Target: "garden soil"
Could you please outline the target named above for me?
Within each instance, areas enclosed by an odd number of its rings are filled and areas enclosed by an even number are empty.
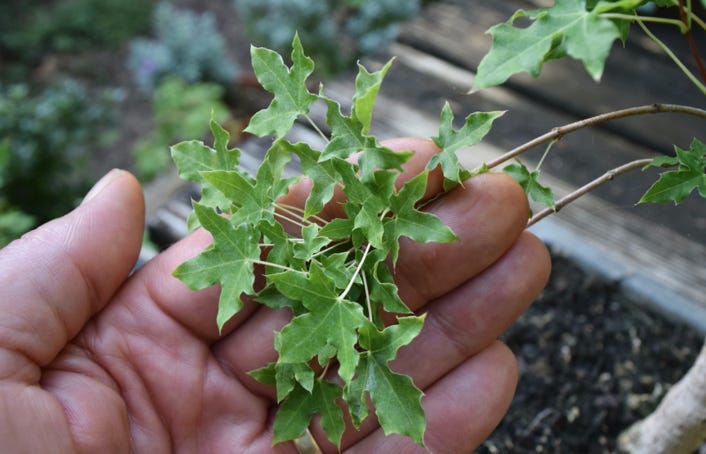
[[[521,375],[516,395],[505,418],[492,435],[476,452],[484,454],[501,453],[617,453],[616,441],[620,432],[652,412],[671,385],[677,382],[691,366],[703,343],[703,337],[682,324],[672,322],[632,302],[627,302],[611,283],[587,273],[566,258],[553,253],[553,271],[549,284],[541,296],[520,319],[503,335],[503,339],[515,353],[518,358]]]

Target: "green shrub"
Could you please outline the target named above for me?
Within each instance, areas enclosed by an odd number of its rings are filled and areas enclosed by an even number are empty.
[[[0,54],[10,60],[29,62],[39,59],[43,53],[50,51],[59,52],[76,52],[97,48],[114,49],[131,37],[149,30],[151,12],[154,4],[154,0],[62,0],[47,8],[46,2],[33,0],[4,0],[0,6]]]
[[[293,35],[297,32],[311,57],[317,62],[317,70],[324,74],[336,72],[346,68],[362,55],[376,52],[384,48],[395,39],[403,22],[413,18],[420,12],[421,0],[234,0],[234,4],[251,38],[259,45],[264,46],[283,52],[288,49]]]
[[[153,17],[153,31],[156,39],[135,39],[131,44],[128,65],[138,86],[147,91],[151,91],[163,77],[176,76],[190,83],[208,81],[226,84],[233,81],[239,70],[237,65],[228,55],[225,40],[217,28],[215,18],[211,13],[199,14],[191,11],[176,9],[168,3],[162,2],[155,9]]]
[[[90,92],[79,82],[66,80],[33,96],[26,85],[0,86],[0,143],[4,143],[5,157],[0,164],[2,177],[0,188],[4,204],[32,216],[39,222],[61,215],[73,208],[88,188],[90,179],[87,170],[88,157],[93,150],[105,145],[114,136],[110,134],[111,126],[116,119],[115,108],[121,94],[116,90],[105,90],[98,92]]]
[[[32,217],[13,207],[5,200],[4,195],[0,192],[0,248],[4,246],[34,226],[35,221]],[[10,150],[8,141],[0,142],[0,191],[5,185],[7,178],[7,173],[10,156]]]

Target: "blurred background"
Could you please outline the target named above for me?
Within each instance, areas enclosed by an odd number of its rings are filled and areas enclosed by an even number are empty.
[[[397,37],[401,25],[420,14],[422,0],[235,0],[218,2],[198,0],[3,0],[0,4],[0,247],[38,224],[71,210],[94,182],[114,166],[131,170],[146,184],[170,167],[169,146],[183,139],[204,138],[211,113],[228,128],[237,143],[250,115],[268,102],[268,97],[257,88],[249,63],[250,43],[286,52],[297,29],[307,51],[317,61],[317,78],[331,77],[344,69],[351,69],[358,57],[383,50]]]

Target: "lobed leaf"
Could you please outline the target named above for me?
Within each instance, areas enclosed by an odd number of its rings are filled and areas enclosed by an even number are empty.
[[[274,98],[266,109],[259,111],[254,115],[245,131],[261,137],[273,134],[278,138],[285,136],[299,115],[307,114],[312,104],[317,100],[317,96],[309,92],[306,82],[314,69],[314,61],[307,57],[304,53],[299,37],[295,36],[292,45],[292,67],[288,68],[278,53],[266,48],[251,47],[251,56],[253,69],[260,84],[268,91],[274,94]]]
[[[614,20],[600,16],[600,12],[608,12],[603,4],[609,4],[610,9],[622,6],[620,2],[601,2],[592,10],[588,10],[585,0],[557,0],[553,6],[529,11],[519,10],[506,22],[490,28],[488,32],[492,37],[491,49],[479,65],[473,84],[474,90],[502,84],[512,75],[523,72],[529,72],[534,78],[539,75],[544,63],[549,60],[563,57],[567,55],[583,62],[585,68],[595,80],[600,80],[606,60],[614,41],[625,36],[625,32]],[[529,18],[533,23],[525,28],[516,27],[513,22],[522,17]]]
[[[368,413],[361,407],[365,398],[363,390],[368,390],[380,424],[386,434],[395,433],[408,436],[418,444],[424,447],[425,420],[421,400],[423,394],[414,384],[409,377],[393,372],[389,366],[389,362],[396,357],[399,348],[410,343],[420,333],[425,317],[410,316],[400,318],[397,324],[380,331],[369,323],[360,329],[360,344],[367,352],[363,353],[356,372],[356,377],[350,387],[356,392],[347,394],[347,402],[359,410],[354,416],[354,423],[359,421]]]
[[[494,121],[505,113],[503,112],[476,112],[466,117],[464,125],[459,130],[455,130],[453,125],[454,115],[448,102],[444,106],[441,113],[441,124],[439,129],[438,136],[431,138],[441,151],[432,158],[426,168],[431,170],[440,165],[444,176],[444,189],[448,190],[458,184],[469,175],[462,170],[458,162],[457,152],[463,148],[475,145],[481,141],[490,130]]]
[[[706,198],[706,144],[694,138],[689,149],[685,150],[675,146],[676,158],[659,158],[653,161],[653,166],[672,165],[678,164],[678,169],[662,173],[657,182],[652,185],[643,196],[638,203],[658,203],[673,202],[676,206],[696,190],[702,197]]]
[[[192,289],[199,290],[221,283],[221,290],[217,320],[219,331],[226,322],[242,308],[241,294],[254,294],[254,262],[260,259],[259,233],[247,225],[241,224],[236,226],[210,208],[194,202],[194,209],[197,217],[202,226],[212,233],[214,240],[213,244],[199,255],[177,267],[173,274]]]
[[[515,179],[521,185],[528,197],[536,202],[553,209],[555,208],[555,197],[551,188],[544,186],[538,181],[540,173],[538,170],[530,172],[526,166],[520,162],[506,166],[503,171]]]

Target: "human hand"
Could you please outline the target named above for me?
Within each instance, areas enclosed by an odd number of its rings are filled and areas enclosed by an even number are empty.
[[[274,391],[254,381],[246,373],[275,359],[272,334],[288,321],[287,311],[274,311],[249,303],[219,333],[216,326],[218,288],[193,293],[170,274],[177,265],[200,252],[211,241],[207,232],[198,230],[129,276],[138,254],[144,225],[144,206],[138,182],[126,172],[113,171],[96,186],[81,206],[66,216],[46,224],[0,252],[0,452],[297,452],[293,444],[272,445],[272,420],[276,406]],[[543,288],[549,273],[549,256],[540,241],[524,230],[528,207],[522,190],[505,175],[481,175],[427,206],[455,231],[460,240],[449,244],[420,244],[403,241],[395,274],[401,296],[413,310],[428,312],[424,330],[414,342],[400,351],[392,369],[410,375],[426,395],[422,402],[428,419],[426,443],[431,452],[469,452],[484,440],[504,415],[516,386],[517,372],[513,354],[495,339],[518,316]],[[347,431],[341,447],[348,452],[414,452],[420,448],[404,437],[386,436],[372,418],[357,431]],[[429,141],[402,139],[387,143],[391,148],[416,150],[407,173],[418,172],[435,150]],[[324,450],[335,451],[315,424],[311,431]],[[305,183],[294,189],[289,197],[296,202],[306,190]],[[439,177],[430,179],[429,195],[441,188]]]

